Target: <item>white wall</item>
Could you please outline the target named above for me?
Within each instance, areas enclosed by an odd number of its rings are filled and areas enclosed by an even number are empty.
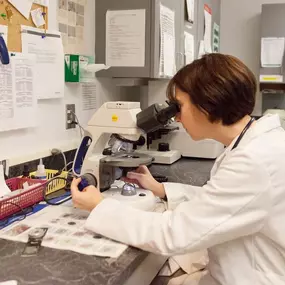
[[[260,56],[261,18],[261,4],[280,3],[285,3],[285,0],[221,0],[221,52],[233,55],[241,59],[254,73],[257,78],[259,77]],[[262,110],[260,93],[258,95],[257,102],[254,114],[261,115],[261,110]]]
[[[37,121],[38,119],[38,128],[26,129],[0,133],[0,160],[9,158],[11,166],[28,160],[40,158],[40,157],[50,155],[50,149],[56,147],[60,148],[64,151],[76,148],[80,140],[80,134],[78,129],[65,130],[65,104],[76,104],[76,110],[80,123],[85,126],[93,112],[81,111],[81,91],[80,84],[76,83],[69,83],[65,85],[65,95],[63,99],[43,100],[39,101]],[[84,54],[89,55],[94,55],[95,51],[95,0],[88,0],[85,21],[85,41]],[[109,79],[97,81],[98,106],[104,101],[109,100],[113,100],[115,92]],[[57,13],[57,0],[50,1],[49,16],[49,30],[58,30]]]

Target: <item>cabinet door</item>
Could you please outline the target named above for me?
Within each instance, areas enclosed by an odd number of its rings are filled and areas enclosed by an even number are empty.
[[[106,63],[106,16],[108,11],[125,11],[141,9],[145,10],[145,62],[144,66],[139,67],[135,66],[114,66],[105,71],[98,72],[96,76],[117,77],[146,78],[149,78],[151,74],[151,63],[150,59],[151,57],[150,53],[151,25],[152,16],[151,5],[152,0],[96,0],[95,13],[95,19],[96,23],[95,30],[96,34],[95,47],[95,57],[96,63]],[[121,39],[117,46],[121,45],[121,51],[124,44]],[[126,35],[126,40],[130,33]],[[118,31],[122,26],[118,27]],[[116,39],[114,37],[114,42]],[[123,18],[123,12],[122,15]],[[119,51],[118,54],[119,57]]]
[[[152,33],[151,50],[152,50],[151,54],[152,70],[151,74],[153,78],[160,78],[159,72],[160,54],[160,46],[161,42],[160,29],[160,6],[162,5],[168,8],[174,12],[175,22],[175,54],[176,70],[180,69],[183,65],[184,61],[184,21],[185,17],[184,2],[186,0],[152,0],[153,9],[152,7],[153,12],[152,17],[154,25],[152,26],[151,35]]]
[[[212,18],[211,37],[211,41],[212,51],[213,49],[213,29],[214,23],[215,23],[220,26],[220,0],[198,0],[198,29],[197,33],[198,49],[199,50],[200,41],[204,39],[205,27],[204,22],[205,24],[204,5],[208,5],[211,10],[212,14]]]
[[[261,38],[274,37],[285,37],[285,4],[262,4],[261,23]],[[284,71],[285,57],[283,60],[282,67],[262,67],[260,64],[260,75],[283,75],[283,81],[284,83],[285,69]]]

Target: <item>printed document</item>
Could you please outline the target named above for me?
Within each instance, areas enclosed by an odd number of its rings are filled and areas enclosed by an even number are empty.
[[[184,63],[188,64],[192,63],[194,61],[195,57],[194,39],[194,36],[191,34],[187,32],[185,32],[185,50],[186,62]]]
[[[31,55],[27,55],[19,53],[15,53],[15,56],[11,57],[11,61],[9,65],[4,65],[0,64],[0,131],[4,131],[23,128],[36,127],[36,121],[37,102],[34,90],[35,83],[34,79],[35,67],[35,56]]]
[[[89,213],[72,207],[60,206],[48,206],[48,207],[18,223],[9,226],[0,231],[0,238],[5,239],[23,242],[28,242],[28,233],[37,227],[47,227],[48,230],[43,240],[42,245],[46,247],[55,248],[61,250],[69,250],[88,255],[117,258],[126,250],[128,246],[103,237],[93,232],[87,230],[83,227],[89,214]]]
[[[160,53],[160,65],[159,63],[160,71],[160,76],[172,77],[176,72],[176,62],[175,39],[175,12],[161,4],[160,7],[160,48],[161,46]]]
[[[29,19],[30,13],[31,7],[32,9],[33,0],[7,0],[26,18],[27,19]]]
[[[281,37],[279,38],[275,38],[272,37],[268,38],[262,38],[261,43],[261,66],[264,67],[281,67],[283,62],[285,43],[285,38]]]
[[[114,11],[108,10],[106,16],[106,65],[109,66],[141,67],[145,66],[145,47],[146,17],[144,8],[137,10],[122,10]]]
[[[35,89],[36,95],[38,99],[43,99],[62,98],[64,95],[64,56],[63,47],[60,34],[59,32],[53,32],[35,28],[25,26],[21,26],[22,34],[22,52],[36,55],[36,61],[35,78],[36,84]]]

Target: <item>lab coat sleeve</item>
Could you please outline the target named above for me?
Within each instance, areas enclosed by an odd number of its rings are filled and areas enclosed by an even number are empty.
[[[103,200],[91,213],[86,224],[87,228],[111,239],[152,252],[164,255],[178,255],[205,249],[218,244],[257,232],[262,228],[268,214],[270,199],[269,195],[270,181],[269,176],[264,166],[254,157],[250,154],[235,150],[227,160],[222,163],[216,173],[207,184],[203,186],[203,191],[197,192],[195,199],[182,203],[173,211],[166,211],[162,213],[145,212],[126,206],[118,201],[110,199]]]
[[[193,200],[196,195],[197,195],[199,191],[202,191],[202,187],[194,186],[185,184],[177,183],[163,183],[166,194],[167,200],[167,206],[168,210],[174,210],[177,206],[183,202]]]

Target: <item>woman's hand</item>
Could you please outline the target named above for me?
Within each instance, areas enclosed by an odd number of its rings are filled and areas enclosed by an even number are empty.
[[[80,178],[76,179],[74,178],[71,185],[71,191],[74,207],[89,211],[92,211],[103,199],[103,197],[101,193],[97,188],[93,186],[89,186],[84,189],[82,190],[84,191],[79,191],[78,186],[81,180]]]
[[[142,165],[137,168],[135,172],[129,172],[127,173],[127,177],[122,178],[123,181],[136,184],[140,186],[138,187],[152,191],[155,196],[162,198],[164,198],[166,194],[165,195],[165,190],[163,184],[160,183],[155,180],[146,166]]]

